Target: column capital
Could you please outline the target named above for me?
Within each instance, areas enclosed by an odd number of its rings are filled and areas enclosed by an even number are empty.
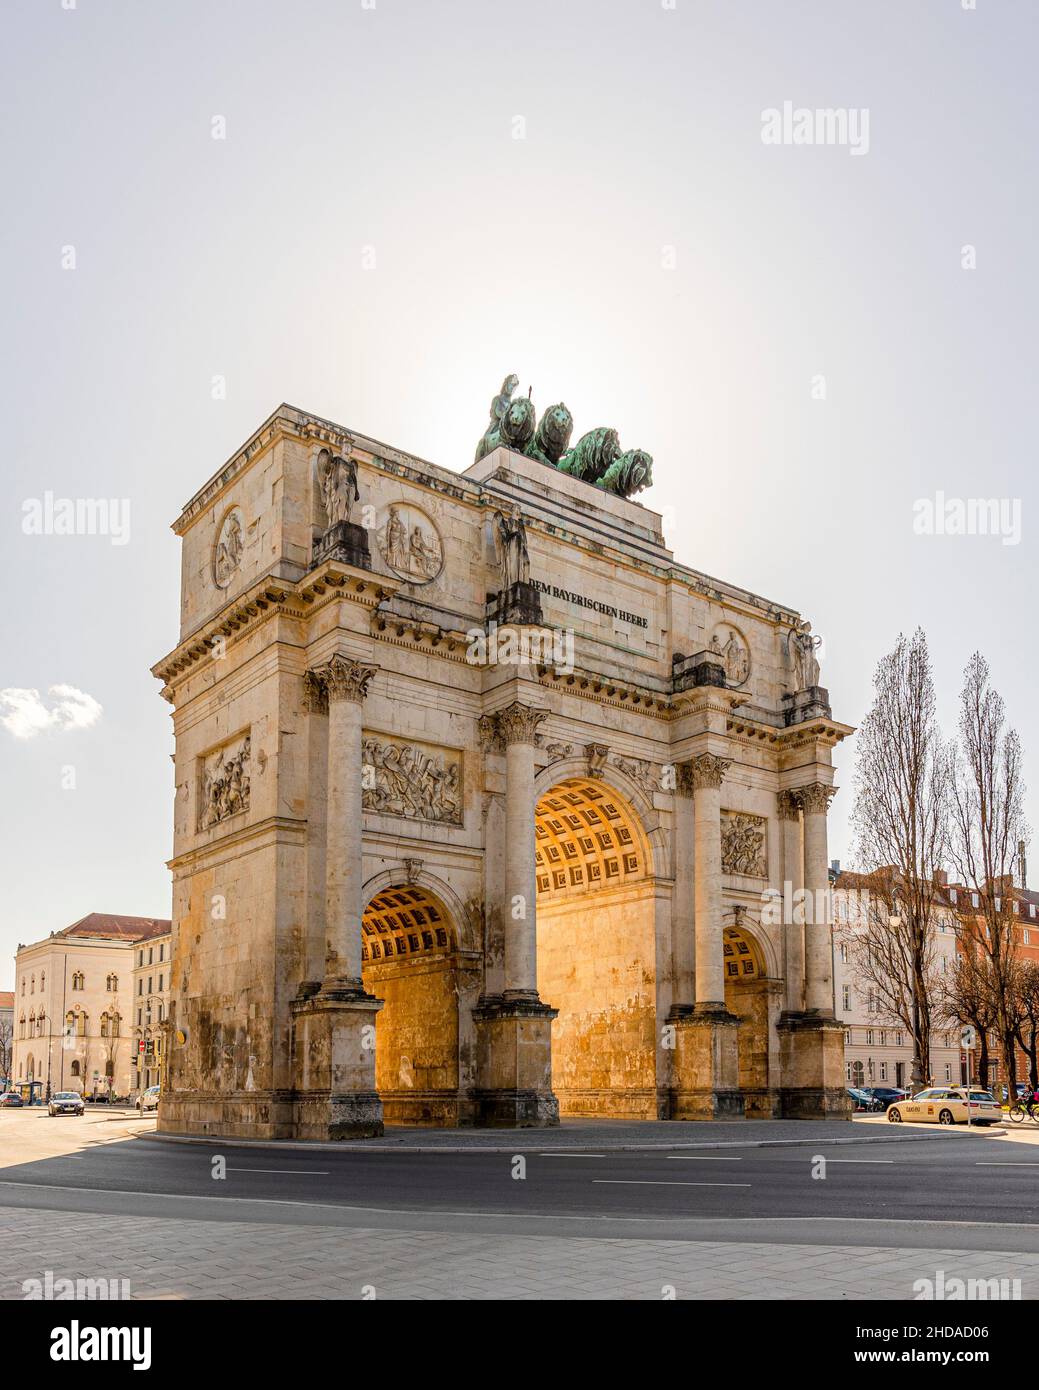
[[[836,787],[820,783],[815,783],[792,790],[792,794],[800,807],[806,815],[826,814],[831,800],[837,791]]]
[[[779,819],[786,821],[798,821],[800,806],[796,793],[785,789],[777,794],[777,810]]]
[[[538,727],[548,715],[548,711],[514,702],[513,704],[497,712],[495,716],[497,736],[505,746],[516,744],[536,745]]]
[[[327,714],[328,710],[328,697],[326,688],[323,681],[315,670],[306,670],[303,675],[303,706],[308,713]]]
[[[690,759],[686,765],[689,769],[689,777],[694,791],[709,788],[719,790],[732,760],[724,759],[709,753],[703,753]]]
[[[314,669],[311,673],[322,685],[329,701],[348,700],[360,704],[366,697],[368,684],[378,671],[378,667],[365,665],[341,654],[336,654],[324,666]]]

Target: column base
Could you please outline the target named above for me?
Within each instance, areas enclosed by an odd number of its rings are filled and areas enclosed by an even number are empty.
[[[478,1084],[472,1092],[478,1124],[493,1127],[532,1127],[553,1126],[559,1124],[559,1105],[551,1087],[551,1024],[558,1011],[525,993],[522,997],[484,997],[473,1011],[476,1032]]]
[[[738,1041],[739,1019],[726,1011],[724,1004],[700,1003],[689,1013],[682,1013],[670,1020],[675,1030],[675,1045],[673,1063],[673,1082],[670,1094],[670,1118],[680,1120],[736,1119],[744,1117],[743,1096],[738,1084]]]
[[[852,1108],[846,1089],[844,1057],[844,1025],[831,1016],[815,1011],[783,1013],[777,1025],[780,1040],[782,1085],[780,1093],[782,1118],[851,1120]]]
[[[336,982],[326,981],[318,994],[292,1000],[292,1069],[294,1092],[294,1138],[336,1141],[380,1136],[383,1132],[383,1105],[375,1087],[375,1017],[384,1002],[359,990],[333,988]]]

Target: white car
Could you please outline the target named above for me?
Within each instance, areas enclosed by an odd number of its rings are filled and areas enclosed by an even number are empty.
[[[893,1103],[887,1110],[888,1122],[933,1122],[945,1125],[967,1122],[969,1110],[970,1123],[985,1126],[1002,1121],[1002,1108],[989,1091],[971,1088],[970,1093],[964,1086],[932,1087],[919,1093],[914,1097]]]
[[[143,1114],[145,1111],[157,1109],[160,1096],[160,1086],[153,1086],[145,1090],[138,1098],[136,1105],[138,1110]]]

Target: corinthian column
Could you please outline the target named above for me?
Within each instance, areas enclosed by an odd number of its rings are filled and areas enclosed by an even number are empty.
[[[362,992],[361,936],[362,850],[362,706],[369,683],[378,668],[361,664],[339,654],[314,673],[327,691],[329,712],[326,877],[326,920],[325,973],[321,993]]]
[[[691,759],[689,766],[693,790],[694,816],[695,1004],[696,1013],[725,1013],[724,968],[721,917],[721,786],[730,761],[706,753]]]
[[[536,876],[535,843],[534,753],[538,727],[548,713],[516,702],[496,714],[497,734],[506,747],[506,826],[504,995],[506,999],[537,1000],[536,949]]]
[[[832,964],[832,933],[827,846],[827,809],[837,788],[819,783],[797,789],[795,793],[804,815],[804,849],[805,885],[808,895],[805,919],[805,1009],[828,1018],[834,1015]]]
[[[782,833],[784,885],[783,898],[783,921],[785,996],[785,1009],[790,1012],[801,1012],[804,1007],[804,911],[802,893],[804,885],[804,866],[801,831],[800,810],[797,794],[789,791],[781,791],[776,798]],[[791,909],[788,917],[787,908],[789,902]],[[786,883],[790,885],[788,896]]]

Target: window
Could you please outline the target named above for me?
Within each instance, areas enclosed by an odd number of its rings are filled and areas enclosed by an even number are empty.
[[[163,992],[164,982],[164,977],[161,973],[158,980],[158,991],[160,994]]]
[[[160,950],[159,959],[161,963],[164,959],[164,944],[160,944]]]
[[[842,943],[840,947],[840,958],[842,963],[847,964],[848,962],[848,947],[846,943]]]
[[[158,1006],[158,1022],[161,1023],[164,1021],[164,1010],[161,1001]]]
[[[887,1081],[888,1077],[888,1073],[887,1062],[882,1060],[880,1063],[880,1081]]]
[[[30,976],[30,995],[35,994],[35,975]]]
[[[950,1063],[946,1063],[944,1067],[945,1079],[946,1082],[951,1082],[952,1078],[952,1069]]]
[[[846,1046],[850,1046],[852,1042],[852,1032],[850,1029],[845,1031],[844,1040]]]
[[[148,992],[149,997],[153,992],[153,977],[148,977]]]
[[[101,1015],[100,1024],[100,1036],[103,1038],[107,1038],[109,1034],[109,1016],[107,1012]]]
[[[842,1006],[844,1011],[850,1011],[851,1006],[850,997],[850,987],[845,984],[842,988]]]
[[[148,953],[148,963],[151,964],[153,963],[153,948],[149,948]]]
[[[83,972],[74,972],[72,978],[72,991],[83,991],[85,984],[85,978]]]
[[[143,961],[143,950],[139,950],[138,955],[138,966],[142,966],[144,962]]]
[[[865,1077],[863,1064],[861,1060],[857,1060],[851,1064],[852,1084],[860,1089],[864,1084]]]
[[[137,1011],[137,1024],[140,1028],[142,1021],[142,1009],[139,1008]]]
[[[872,1047],[874,1044],[874,1030],[868,1028],[866,1038],[866,1045]]]
[[[118,976],[114,974],[110,974],[107,978],[106,985],[108,992],[117,992],[118,988]]]
[[[45,972],[41,972],[40,983],[41,994],[44,992],[46,975],[45,976]]]
[[[880,1035],[880,1046],[887,1046],[887,1034],[886,1030],[881,1030]]]
[[[71,1075],[74,1077],[79,1077],[81,1073],[81,1068],[79,1060],[74,1060],[71,1065]]]
[[[138,978],[138,988],[137,992],[140,997],[143,993],[143,978]]]

